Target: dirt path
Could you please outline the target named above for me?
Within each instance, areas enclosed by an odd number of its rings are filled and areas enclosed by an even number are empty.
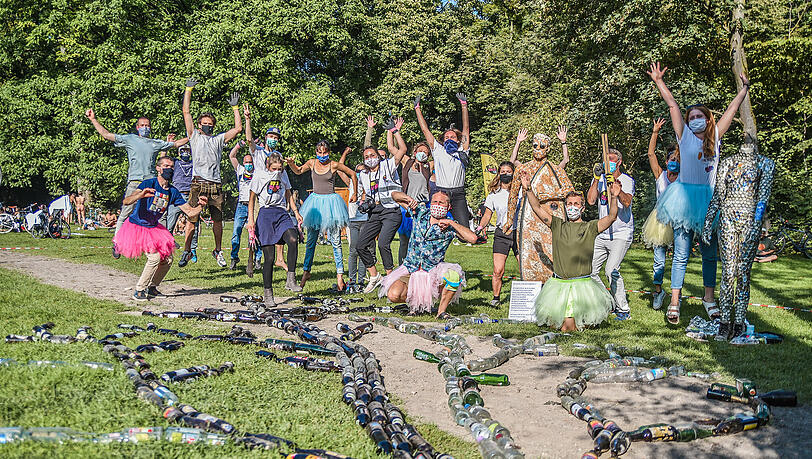
[[[509,374],[512,384],[506,387],[482,387],[482,394],[487,410],[507,427],[528,457],[578,457],[592,446],[584,424],[560,408],[554,389],[580,359],[572,357],[540,357],[520,356],[512,359],[493,372]],[[721,417],[749,410],[743,406],[708,401],[704,397],[705,384],[692,378],[672,378],[649,385],[633,384],[589,385],[586,395],[602,410],[603,415],[630,431],[640,425],[662,422],[674,423],[709,417]],[[405,335],[387,328],[376,328],[376,332],[362,338],[363,342],[380,359],[387,389],[403,400],[409,415],[437,425],[443,430],[470,441],[468,432],[454,423],[447,408],[444,381],[434,365],[414,360],[410,354],[417,347],[432,351],[438,347],[415,335]],[[808,457],[812,447],[812,410],[806,406],[790,409],[774,408],[775,418],[771,426],[746,433],[685,443],[635,443],[625,457],[638,458],[660,457],[685,458],[711,457],[762,458]],[[134,304],[130,297],[137,276],[100,265],[76,264],[62,260],[18,253],[0,252],[0,266],[29,274],[45,283],[80,292],[98,298]],[[223,306],[218,300],[220,293],[212,294],[205,290],[169,282],[160,288],[168,297],[140,307],[152,310],[190,310],[202,306]],[[466,334],[466,339],[477,357],[491,355],[496,349],[487,338]],[[257,325],[250,328],[260,337],[284,337],[280,331]],[[332,317],[317,324],[329,332],[342,317]]]

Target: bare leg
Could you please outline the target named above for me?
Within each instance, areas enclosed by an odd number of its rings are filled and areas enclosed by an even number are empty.
[[[505,266],[507,255],[497,253],[493,253],[493,263],[494,269],[493,268],[492,286],[494,299],[500,297],[501,290],[503,283],[503,277],[505,270]]]
[[[566,317],[564,321],[561,328],[561,331],[573,331],[577,330],[575,323],[574,318],[570,317]]]
[[[184,233],[184,251],[188,252],[191,251],[191,245],[192,241],[195,231],[195,223],[188,219],[187,220]]]
[[[392,284],[387,292],[387,296],[390,301],[394,303],[402,303],[406,301],[408,290],[408,285],[402,281],[398,280]]]
[[[222,221],[218,222],[213,222],[213,230],[215,242],[215,250],[221,251],[222,247],[221,248],[223,229],[223,225]]]
[[[445,287],[442,288],[440,299],[440,303],[438,309],[438,314],[437,312],[438,317],[445,312],[453,297],[455,292],[449,290]]]
[[[275,266],[282,268],[285,272],[288,272],[288,267],[283,258],[283,245],[276,245],[276,257]]]

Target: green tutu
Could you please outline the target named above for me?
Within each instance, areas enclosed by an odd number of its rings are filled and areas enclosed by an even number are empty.
[[[585,326],[595,326],[606,320],[611,309],[613,300],[604,285],[590,277],[570,279],[563,279],[551,277],[543,286],[535,304],[536,320],[539,326],[547,325],[556,328],[560,328],[565,318],[572,317],[575,321],[577,329],[581,330]]]

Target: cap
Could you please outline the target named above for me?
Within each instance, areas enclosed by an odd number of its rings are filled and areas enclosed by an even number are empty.
[[[271,127],[266,131],[266,135],[273,133],[279,135],[281,138],[281,131],[279,128],[275,127]]]

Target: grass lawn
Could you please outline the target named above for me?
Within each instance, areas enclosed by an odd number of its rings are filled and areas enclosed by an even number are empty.
[[[161,372],[186,366],[193,362],[217,365],[228,359],[235,362],[238,372],[182,386],[177,392],[183,402],[232,422],[239,429],[251,432],[267,432],[294,440],[303,447],[326,448],[357,457],[374,456],[374,448],[366,433],[355,424],[349,409],[339,401],[340,387],[335,375],[313,374],[259,360],[248,350],[236,353],[231,345],[198,343],[176,352],[146,357]],[[684,327],[693,315],[705,315],[699,300],[684,300],[680,328],[667,325],[663,312],[650,309],[650,295],[629,294],[633,320],[611,323],[562,339],[561,343],[579,342],[601,346],[609,342],[639,348],[639,355],[662,355],[692,371],[718,371],[726,375],[752,379],[763,390],[782,388],[797,390],[803,403],[812,401],[812,313],[752,307],[747,316],[759,331],[772,331],[785,335],[783,344],[736,347],[723,343],[698,343],[684,336]],[[118,367],[114,373],[78,368],[43,369],[19,367],[2,369],[0,384],[0,425],[65,426],[97,432],[114,431],[133,426],[167,425],[156,410],[137,399],[130,384]],[[56,334],[73,334],[80,325],[93,325],[98,337],[114,330],[117,323],[127,321],[116,313],[129,307],[40,284],[32,279],[0,268],[0,312],[5,318],[0,333],[27,333],[33,325],[49,321],[57,322]],[[812,260],[787,255],[770,264],[754,264],[751,302],[812,309]],[[81,248],[110,245],[110,232],[96,231],[67,240],[33,240],[27,233],[0,235],[0,247],[43,247],[22,252],[66,259],[79,263],[97,263],[139,274],[144,260],[112,260],[109,249]],[[507,300],[500,308],[489,308],[492,262],[490,245],[474,247],[451,246],[446,259],[460,263],[467,272],[468,284],[460,304],[451,306],[452,315],[488,313],[492,317],[507,317]],[[166,280],[222,291],[232,290],[262,294],[261,275],[250,279],[241,271],[221,270],[209,254],[214,240],[207,228],[200,239],[199,262],[180,269],[174,265]],[[59,455],[103,454],[108,455],[243,455],[246,451],[238,447],[210,447],[150,444],[101,446],[73,445],[59,447]],[[96,345],[4,344],[0,344],[0,357],[11,357],[19,361],[53,359],[75,362],[82,360],[111,361]],[[622,264],[627,289],[650,290],[652,254],[634,246]],[[311,280],[304,293],[320,296],[335,280],[330,246],[318,246]],[[477,456],[472,447],[430,426],[420,426],[432,443],[457,457]],[[472,327],[469,332],[522,338],[540,333],[537,325],[492,325]],[[683,293],[699,297],[702,293],[700,262],[690,262]],[[4,455],[31,457],[54,450],[40,445],[4,445]],[[184,322],[184,330],[193,333],[210,332],[220,324]],[[132,346],[161,338],[146,334],[124,342]],[[280,297],[284,291],[284,274],[277,271],[274,287]],[[517,274],[515,258],[508,261],[507,275]],[[177,326],[177,322],[154,320],[158,325]],[[563,345],[562,353],[577,353],[569,346]],[[506,283],[502,297],[508,298],[510,283]],[[241,251],[243,270],[247,251]],[[367,300],[384,303],[371,294]],[[300,246],[300,261],[304,255],[304,244]],[[231,231],[226,225],[226,242]]]

